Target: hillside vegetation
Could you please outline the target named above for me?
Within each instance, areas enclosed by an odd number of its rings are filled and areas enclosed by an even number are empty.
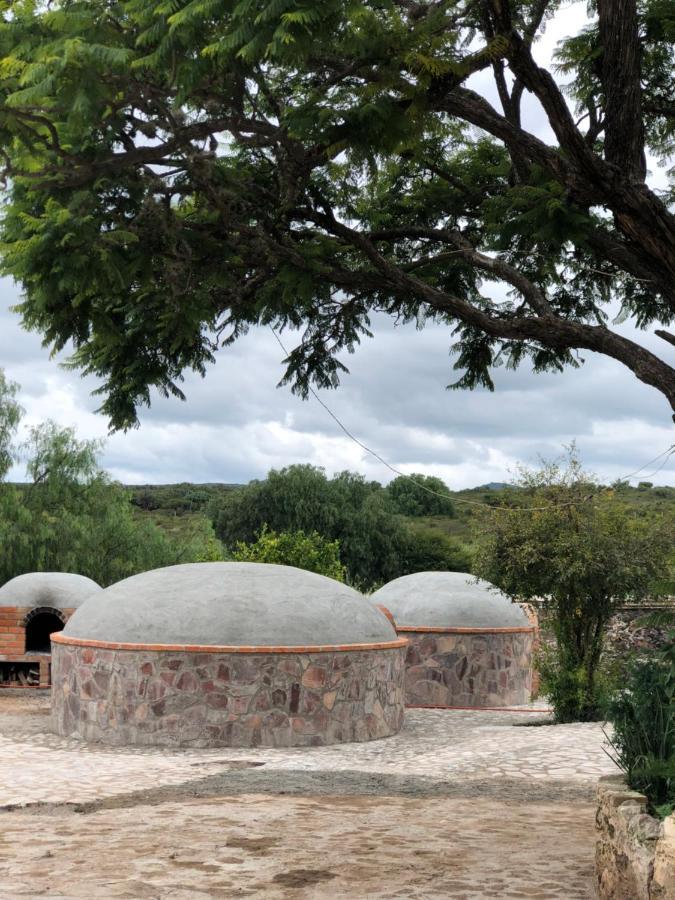
[[[217,522],[218,516],[226,515],[227,497],[247,486],[228,483],[184,483],[174,484],[129,486],[136,516],[149,519],[174,539],[187,539],[204,525],[206,520]],[[506,485],[495,483],[458,491],[446,490],[452,514],[425,514],[424,503],[414,516],[389,509],[387,517],[398,517],[408,533],[419,540],[419,544],[443,549],[454,554],[454,569],[471,570],[474,548],[473,536],[478,516],[486,514],[489,507],[498,504]],[[671,532],[675,531],[675,487],[657,486],[645,481],[634,488],[623,482],[609,488],[614,498],[637,517],[663,517]],[[671,576],[656,586],[659,591],[675,594],[675,556],[671,562]],[[420,558],[417,562],[436,568],[439,561],[437,552],[433,558]],[[377,494],[386,494],[386,490],[376,482],[369,482],[370,489]],[[236,540],[249,540],[251,535],[241,533]],[[320,523],[315,522],[310,529],[321,532]],[[437,502],[433,495],[428,494],[429,501]],[[257,486],[264,482],[252,482]]]

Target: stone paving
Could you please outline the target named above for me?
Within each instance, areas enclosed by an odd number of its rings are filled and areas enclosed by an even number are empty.
[[[407,710],[403,728],[398,735],[379,741],[322,748],[246,750],[229,749],[172,751],[164,749],[114,748],[62,738],[51,733],[47,714],[25,727],[3,727],[3,698],[0,694],[0,810],[43,803],[79,803],[182,783],[252,763],[274,771],[348,771],[430,777],[445,780],[483,781],[492,779],[553,780],[593,785],[601,775],[617,771],[603,748],[605,738],[598,723],[550,726],[545,712],[502,712],[424,709]],[[47,696],[38,701],[46,714]]]

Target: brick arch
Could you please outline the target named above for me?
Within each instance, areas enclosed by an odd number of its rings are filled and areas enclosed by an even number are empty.
[[[24,618],[22,624],[25,629],[29,622],[37,616],[43,614],[50,614],[56,616],[65,625],[67,621],[67,618],[63,611],[49,606],[43,606],[32,609]]]

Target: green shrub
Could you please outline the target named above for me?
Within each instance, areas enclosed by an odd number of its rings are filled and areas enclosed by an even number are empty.
[[[473,572],[500,587],[512,600],[529,602],[541,598],[555,642],[555,658],[542,660],[542,693],[549,695],[557,722],[584,721],[602,718],[604,687],[599,679],[606,627],[619,606],[625,602],[637,603],[652,595],[654,582],[666,573],[669,554],[673,551],[673,535],[667,519],[647,518],[636,514],[610,492],[602,489],[582,468],[575,447],[569,447],[566,460],[544,464],[538,471],[521,468],[516,490],[501,491],[502,507],[478,518]]]
[[[535,658],[535,666],[540,675],[539,694],[547,697],[554,711],[555,722],[566,723],[578,721],[597,721],[603,718],[610,697],[620,681],[620,671],[618,666],[604,659],[589,677],[588,667],[555,648],[546,646],[540,648]]]
[[[277,533],[263,527],[255,542],[249,544],[239,541],[231,557],[237,561],[271,563],[293,566],[327,576],[339,581],[344,581],[345,571],[340,561],[338,541],[327,541],[316,532],[306,534],[302,531]]]
[[[673,668],[665,654],[653,654],[648,657],[636,660],[630,671],[626,687],[611,698],[607,708],[607,717],[613,728],[613,734],[608,738],[612,749],[610,755],[625,774],[628,785],[646,795],[654,811],[667,815],[675,805],[675,680]]]

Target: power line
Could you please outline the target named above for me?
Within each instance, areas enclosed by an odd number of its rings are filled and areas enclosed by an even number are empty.
[[[675,444],[673,444],[664,451],[638,469],[620,478],[619,480],[628,480],[644,470],[644,469],[658,461],[662,456],[667,455],[663,463],[652,475],[655,474],[663,468],[669,459],[675,452]],[[644,475],[641,477],[652,477],[649,475]]]
[[[492,507],[482,502],[451,496],[435,491],[417,480],[412,476],[399,470],[374,450],[366,445],[350,431],[323,400],[312,386],[308,384],[308,390],[348,438],[373,457],[393,473],[410,481],[423,491],[451,502],[480,507],[480,509],[504,512],[522,512],[545,511],[555,508],[561,508],[575,506],[587,502],[603,490],[593,492],[578,500],[561,503],[555,503],[540,507]],[[618,480],[627,480],[643,470],[665,455],[665,459],[661,465],[652,475],[661,470],[675,452],[675,443],[653,459],[627,476],[623,476]],[[287,358],[289,353],[273,326],[269,326],[270,330]]]

